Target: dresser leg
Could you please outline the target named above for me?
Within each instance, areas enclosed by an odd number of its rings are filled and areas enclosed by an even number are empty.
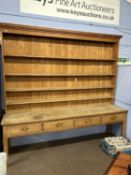
[[[4,139],[3,137],[3,147],[4,151],[7,155],[8,157],[9,150],[8,146],[9,148],[9,140],[6,136]]]
[[[9,140],[6,127],[3,127],[3,149],[4,151],[7,155],[8,157],[9,149]]]
[[[106,127],[106,131],[107,135],[110,135],[112,131],[111,124],[107,124]]]
[[[123,120],[121,126],[121,135],[124,137],[126,137],[126,113],[124,113],[123,116]]]
[[[121,135],[124,137],[126,137],[126,122],[124,121],[122,122],[121,131]]]

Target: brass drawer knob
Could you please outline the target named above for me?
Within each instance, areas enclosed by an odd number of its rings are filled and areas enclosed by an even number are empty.
[[[112,119],[110,120],[115,120],[116,118],[116,116],[114,116],[110,118]]]
[[[57,122],[56,127],[62,127],[63,125],[63,123],[58,123]]]
[[[20,129],[23,131],[28,131],[29,128],[28,127],[24,127]]]
[[[112,119],[110,120],[116,120],[117,117],[115,116],[110,118]]]
[[[88,124],[92,121],[88,119],[84,121],[86,122],[84,123]]]

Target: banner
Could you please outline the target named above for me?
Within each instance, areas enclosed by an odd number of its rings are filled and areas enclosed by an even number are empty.
[[[55,17],[73,20],[85,21],[90,22],[95,22],[104,24],[119,25],[120,1],[121,0],[20,0],[20,11],[23,13],[34,14],[38,15],[42,15],[51,17]]]

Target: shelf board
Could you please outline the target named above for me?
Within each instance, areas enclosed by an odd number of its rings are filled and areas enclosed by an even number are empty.
[[[55,98],[49,99],[43,99],[45,100],[41,99],[33,99],[26,101],[28,100],[23,100],[19,101],[21,100],[11,101],[7,101],[6,104],[7,106],[12,105],[19,105],[30,104],[34,104],[47,103],[60,102],[64,102],[77,101],[90,100],[105,99],[113,99],[113,96],[99,96],[95,97],[86,97],[80,98],[82,97],[78,98],[79,97],[75,98],[60,98],[56,99],[58,98],[53,99]]]
[[[5,76],[8,77],[13,77],[11,76],[16,77],[79,77],[88,76],[92,77],[99,76],[114,76],[116,75],[111,73],[107,74],[103,73],[105,74],[101,73],[97,74],[40,74],[26,73],[6,73]]]
[[[94,59],[88,58],[74,58],[60,57],[53,57],[43,56],[39,56],[25,55],[4,55],[5,59],[6,57],[9,58],[7,57],[19,58],[23,58],[27,59],[25,58],[38,59],[46,59],[61,60],[73,60],[71,61],[75,60],[79,60],[82,61],[80,60],[85,61],[117,61],[117,59],[112,59],[114,58],[110,59],[109,58],[107,59],[93,58]]]
[[[100,89],[111,89],[115,87],[113,86],[109,86],[95,87],[80,87],[76,86],[78,87],[69,87],[65,88],[67,87],[63,87],[57,88],[58,87],[52,88],[29,88],[31,89],[27,88],[8,88],[7,87],[6,92],[26,92],[41,91],[63,91],[78,90],[85,90]]]

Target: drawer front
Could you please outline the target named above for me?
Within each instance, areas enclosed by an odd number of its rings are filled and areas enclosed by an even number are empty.
[[[100,117],[99,116],[97,117],[90,117],[86,118],[78,119],[75,120],[75,127],[82,127],[92,125],[99,125],[100,123]]]
[[[22,136],[32,134],[34,133],[38,133],[41,132],[42,129],[41,124],[42,123],[36,123],[34,124],[24,124],[9,126],[8,129],[8,135],[11,136],[21,136],[24,135]]]
[[[111,115],[106,115],[102,116],[102,124],[111,123],[121,122],[125,120],[125,115],[123,114],[109,114]]]
[[[73,120],[62,120],[58,121],[46,122],[44,124],[44,131],[56,131],[69,129],[73,128]]]

